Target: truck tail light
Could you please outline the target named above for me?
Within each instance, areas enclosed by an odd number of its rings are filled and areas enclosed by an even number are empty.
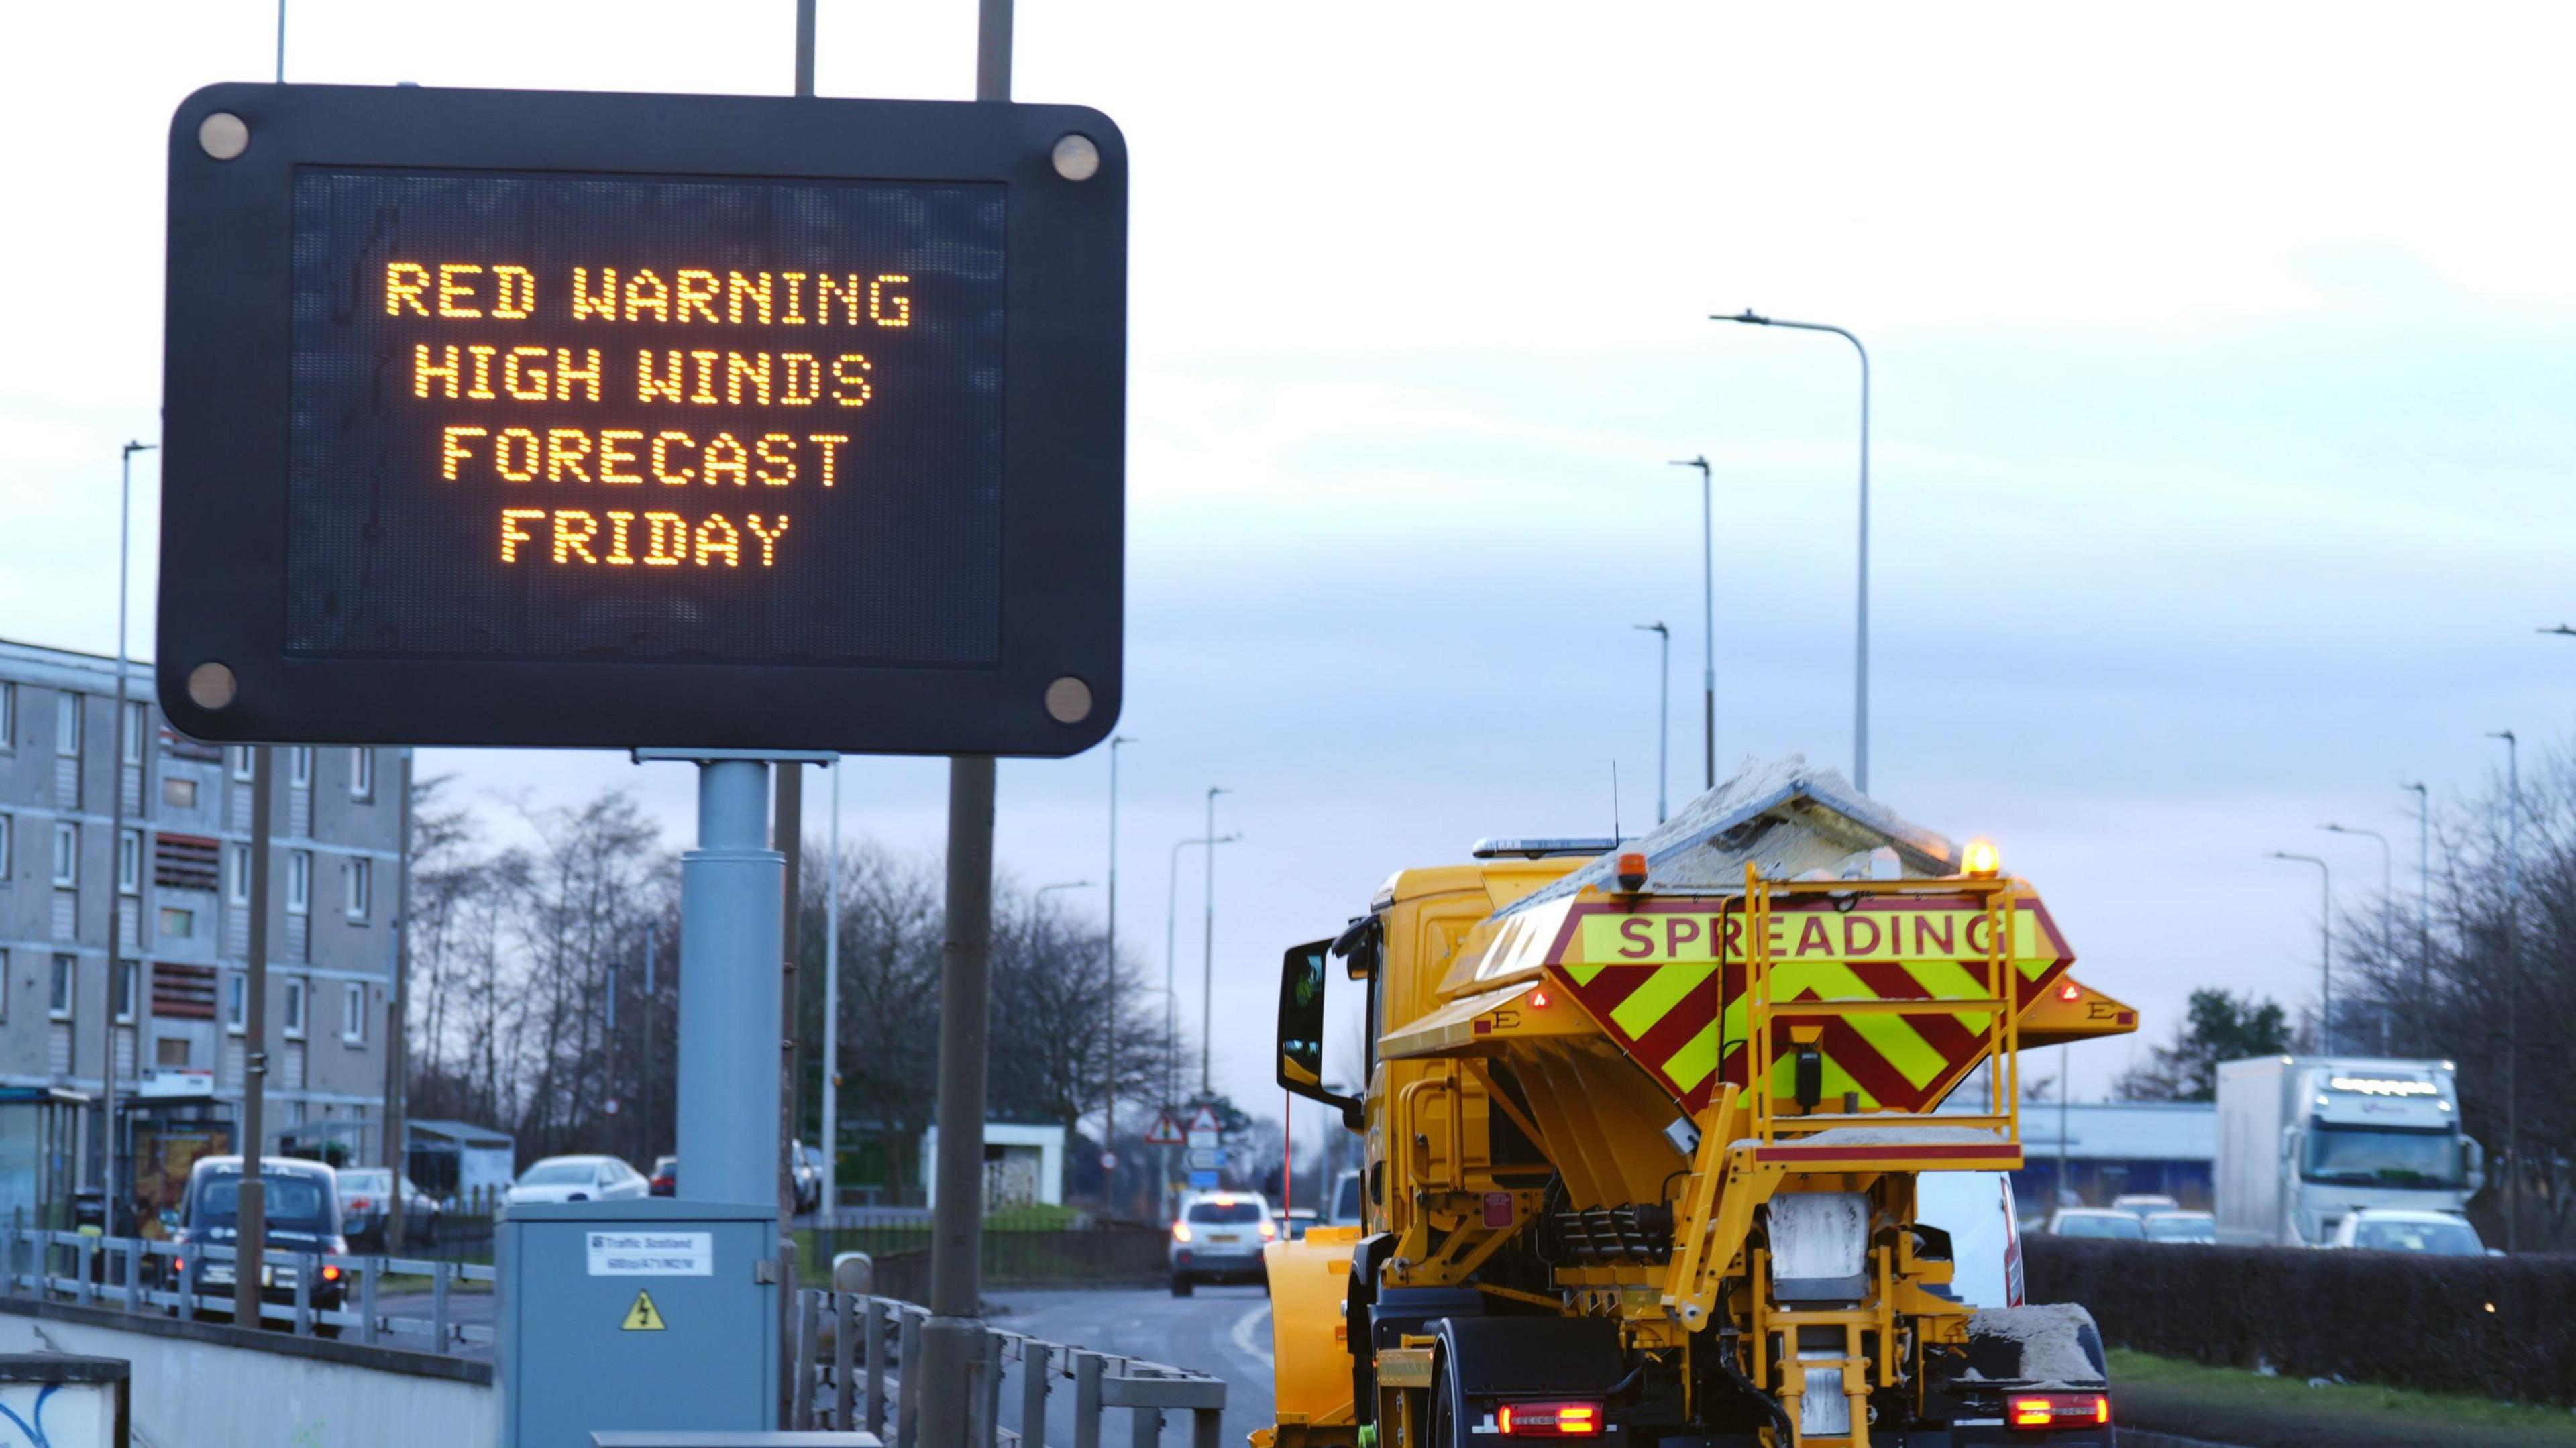
[[[1602,1405],[1596,1402],[1541,1402],[1504,1404],[1497,1411],[1497,1425],[1502,1435],[1541,1437],[1587,1437],[1601,1435],[1604,1426]]]
[[[2013,1429],[2046,1430],[2059,1427],[2105,1426],[2111,1422],[2109,1398],[2105,1393],[2017,1395],[2008,1399],[2006,1420]]]

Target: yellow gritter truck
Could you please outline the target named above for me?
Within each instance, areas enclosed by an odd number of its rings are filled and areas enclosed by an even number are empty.
[[[2072,953],[2037,893],[1980,841],[1960,848],[1793,759],[1745,771],[1639,841],[1487,840],[1469,864],[1398,872],[1339,935],[1291,947],[1282,962],[1277,1076],[1365,1136],[1364,1226],[1325,1228],[1268,1247],[1278,1419],[1254,1448],[1464,1448],[1523,1437],[1696,1448],[2111,1444],[2110,1401],[2098,1336],[2081,1308],[2021,1305],[2015,1260],[2009,1301],[1975,1300],[1954,1286],[1953,1232],[1917,1211],[1922,1173],[2006,1171],[2020,1165],[2018,1050],[2135,1029],[2135,1011],[2071,979]],[[1338,972],[1365,994],[1365,1096],[1335,1095],[1324,1078],[1327,980]]]

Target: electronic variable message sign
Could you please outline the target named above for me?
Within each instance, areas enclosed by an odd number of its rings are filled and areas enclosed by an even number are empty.
[[[1062,754],[1096,743],[1117,716],[1122,583],[1126,161],[1118,131],[1096,111],[1058,106],[241,85],[200,90],[178,109],[172,133],[159,692],[174,723],[205,739]]]

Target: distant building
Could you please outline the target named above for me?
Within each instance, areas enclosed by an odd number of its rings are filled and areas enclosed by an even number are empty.
[[[251,753],[187,740],[158,715],[150,666],[130,666],[124,757],[115,762],[114,660],[0,640],[0,1143],[18,1133],[15,1111],[59,1111],[66,1091],[96,1100],[111,1010],[119,1108],[117,1140],[148,1203],[197,1153],[236,1148],[244,1068],[250,895]],[[401,835],[401,750],[389,748],[280,747],[273,766],[269,920],[267,1148],[356,1162],[380,1160]],[[0,1215],[54,1196],[0,1149]],[[98,1158],[94,1104],[81,1128],[79,1175],[90,1181]],[[123,959],[112,974],[107,963],[110,901],[121,914]],[[123,791],[124,838],[112,840],[111,790]]]
[[[2123,1193],[2159,1193],[2175,1197],[2184,1208],[2209,1209],[2216,1144],[2215,1106],[2211,1103],[2072,1103],[2028,1102],[2021,1110],[2021,1131],[2026,1165],[2013,1174],[2016,1197],[2026,1217],[2054,1210],[2061,1158],[2067,1182],[2086,1205],[2105,1205]]]
[[[406,1119],[406,1173],[422,1191],[441,1200],[486,1201],[498,1198],[513,1183],[516,1169],[514,1139],[508,1133],[454,1121]]]
[[[1062,1203],[1067,1132],[1063,1126],[987,1122],[984,1129],[985,1205],[987,1211],[1034,1205],[1058,1205]],[[925,1205],[936,1206],[936,1167],[938,1132],[935,1124],[923,1133],[920,1150],[921,1180],[925,1186]]]

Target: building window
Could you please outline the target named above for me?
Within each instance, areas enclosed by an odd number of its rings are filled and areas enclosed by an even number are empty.
[[[247,906],[250,898],[250,866],[248,845],[232,844],[225,847],[226,896],[229,903],[236,906]]]
[[[0,752],[14,750],[15,698],[15,684],[0,680]]]
[[[344,1017],[341,1035],[344,1042],[350,1045],[363,1045],[366,1038],[366,988],[363,983],[351,982],[344,985]]]
[[[346,876],[346,914],[350,920],[363,922],[369,918],[371,910],[372,862],[362,857],[348,861]]]
[[[126,895],[139,894],[142,854],[142,840],[139,830],[127,829],[119,835],[116,873],[118,893]]]
[[[9,989],[10,952],[5,948],[0,948],[0,1021],[5,1021],[7,1014],[7,1004]]]
[[[193,809],[197,802],[197,784],[195,780],[166,775],[161,786],[164,804],[181,809]]]
[[[6,885],[12,877],[12,850],[14,839],[14,818],[9,815],[0,813],[0,885]]]
[[[55,821],[53,836],[52,880],[55,886],[68,888],[77,886],[79,870],[79,826],[76,822]]]
[[[306,982],[301,979],[289,979],[283,982],[284,1002],[284,1037],[291,1039],[303,1039],[306,1033],[305,1007]]]
[[[227,1033],[240,1034],[245,1033],[247,1017],[247,976],[237,972],[228,976],[224,1014]]]
[[[48,1006],[49,1018],[56,1020],[71,1020],[74,1012],[78,958],[68,954],[56,954],[52,958]]]
[[[228,746],[225,751],[231,779],[246,783],[253,781],[254,773],[252,750],[251,746]]]
[[[156,1066],[166,1069],[186,1069],[191,1063],[190,1042],[186,1037],[156,1037],[155,1046]]]
[[[78,757],[81,746],[82,695],[66,692],[57,695],[55,753],[62,757]]]
[[[354,800],[373,800],[375,761],[373,750],[365,747],[353,747],[351,751],[350,794]]]
[[[291,915],[307,915],[310,910],[312,852],[303,850],[288,851],[287,862],[286,910]]]
[[[116,1022],[120,1024],[132,1024],[136,1017],[136,997],[139,984],[139,962],[129,960],[120,963],[115,979],[112,1003]]]
[[[130,701],[126,704],[121,748],[123,763],[139,766],[144,760],[144,736],[147,725],[146,706],[140,701]]]
[[[289,749],[289,782],[292,787],[309,788],[312,782],[314,751],[310,746],[294,746]]]
[[[193,936],[195,911],[189,909],[174,907],[163,907],[159,913],[160,934],[166,938],[185,938]]]

